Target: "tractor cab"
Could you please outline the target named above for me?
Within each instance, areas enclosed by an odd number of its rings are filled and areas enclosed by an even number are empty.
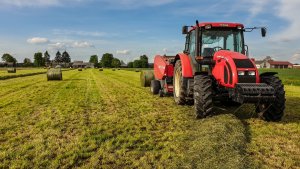
[[[237,23],[217,23],[211,22],[213,23],[197,23],[196,26],[191,26],[189,30],[189,26],[183,26],[182,33],[187,35],[186,38],[185,48],[184,52],[190,56],[195,58],[195,60],[206,66],[206,63],[210,64],[213,58],[214,54],[218,51],[223,50],[240,53],[240,54],[248,56],[248,46],[244,44],[244,32],[249,32],[253,30],[258,28],[257,27],[251,28],[244,28],[243,24]],[[261,28],[263,38],[266,34],[266,28]]]

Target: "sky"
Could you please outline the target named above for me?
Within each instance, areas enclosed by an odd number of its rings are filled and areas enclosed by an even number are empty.
[[[88,61],[90,56],[96,54],[100,58],[105,53],[111,53],[116,57],[126,62],[131,61],[146,53],[152,63],[155,55],[160,54],[174,55],[183,51],[185,38],[181,33],[182,25],[194,25],[196,20],[200,22],[242,22],[246,27],[263,26],[268,28],[267,37],[262,38],[259,30],[245,33],[245,41],[249,48],[250,57],[261,59],[268,55],[277,60],[287,60],[293,63],[300,63],[300,0],[294,0],[179,0],[0,0],[0,54],[9,53],[22,63],[25,57],[33,59],[33,53],[49,51],[52,60],[57,51],[67,51],[73,60],[81,60]]]

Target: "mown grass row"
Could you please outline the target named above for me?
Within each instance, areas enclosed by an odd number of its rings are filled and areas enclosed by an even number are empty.
[[[8,80],[0,82],[0,140],[0,168],[13,167],[20,168],[71,168],[75,167],[90,168],[195,168],[272,168],[280,166],[284,168],[299,166],[299,137],[299,113],[300,107],[295,103],[299,96],[299,87],[287,87],[288,98],[286,114],[282,123],[268,123],[252,117],[253,107],[247,105],[238,112],[234,110],[220,111],[219,115],[201,120],[195,120],[192,107],[175,105],[172,98],[161,98],[151,95],[148,88],[139,87],[139,73],[126,71],[115,71],[105,70],[101,72],[92,68],[81,72],[75,71],[64,72],[64,81],[47,82],[44,75],[39,75]]]

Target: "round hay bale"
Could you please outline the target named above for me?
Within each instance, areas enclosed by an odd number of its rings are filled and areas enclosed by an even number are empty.
[[[103,71],[103,68],[100,68],[99,71]]]
[[[142,88],[143,87],[149,87],[152,79],[153,81],[154,79],[154,74],[153,70],[143,70],[145,71],[141,71],[140,78]]]
[[[140,72],[140,69],[135,69],[135,72]]]
[[[82,71],[82,68],[78,68],[78,71]]]
[[[48,81],[55,80],[62,80],[62,73],[61,69],[49,69],[47,72],[47,79]]]
[[[121,70],[119,67],[118,70]]]
[[[112,71],[115,71],[117,69],[112,69]]]
[[[16,73],[16,68],[14,67],[10,67],[12,68],[8,68],[7,71],[9,73]]]

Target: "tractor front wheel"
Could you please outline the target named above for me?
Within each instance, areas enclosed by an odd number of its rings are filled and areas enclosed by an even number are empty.
[[[182,73],[182,68],[181,61],[177,59],[174,70],[173,82],[174,98],[175,102],[179,105],[184,105],[186,101],[185,99],[186,95],[187,83],[187,79],[183,78]]]
[[[212,86],[212,82],[209,76],[205,75],[196,75],[194,78],[194,104],[196,116],[196,118],[205,118],[205,117],[213,115],[214,111],[213,110],[213,102],[212,97],[213,99]]]
[[[265,83],[273,87],[275,91],[275,99],[273,103],[268,103],[258,104],[256,110],[257,113],[262,113],[262,118],[267,121],[280,121],[282,118],[284,114],[285,104],[285,94],[284,87],[281,81],[278,77],[274,76],[262,76],[261,79],[261,83]]]

